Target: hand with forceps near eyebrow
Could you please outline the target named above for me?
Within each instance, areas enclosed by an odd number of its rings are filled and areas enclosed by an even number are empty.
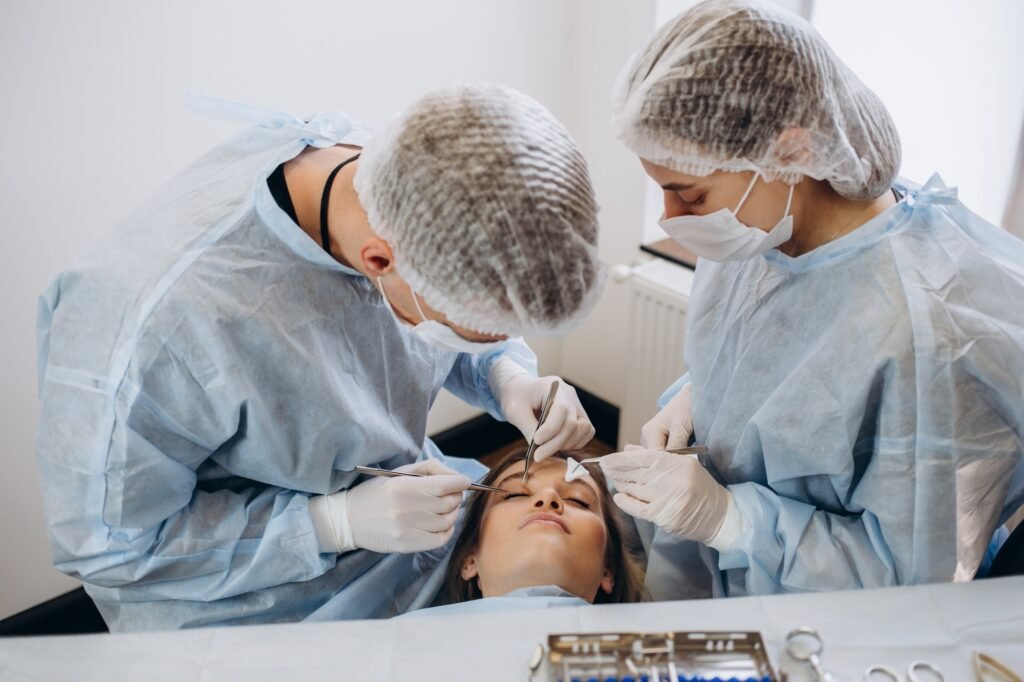
[[[560,382],[554,380],[541,406],[541,411],[534,436],[530,440],[525,459],[522,481],[524,482],[528,479],[530,465],[531,465],[534,451],[536,447],[535,439],[536,433],[544,424],[550,412],[556,394],[559,388]]]
[[[808,627],[798,627],[787,634],[785,640],[785,652],[795,660],[806,663],[811,667],[818,682],[838,682],[836,677],[822,669],[820,655],[824,649],[823,640],[815,629]],[[861,680],[865,682],[945,682],[945,677],[939,668],[925,661],[914,661],[908,666],[906,678],[902,678],[890,668],[880,665],[871,665],[865,671]],[[925,672],[925,677],[917,675]]]

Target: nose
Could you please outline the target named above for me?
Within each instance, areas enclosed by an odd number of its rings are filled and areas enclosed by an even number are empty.
[[[537,511],[550,511],[561,514],[564,506],[558,494],[552,489],[545,489],[538,492],[535,496],[533,505]]]
[[[675,191],[670,191],[666,190],[663,195],[664,211],[664,219],[668,219],[689,214],[690,211],[687,205]]]

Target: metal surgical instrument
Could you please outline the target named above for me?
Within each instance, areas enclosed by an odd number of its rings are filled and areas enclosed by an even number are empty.
[[[363,466],[355,466],[354,470],[359,473],[373,476],[386,477],[399,477],[403,476],[414,477],[422,477],[427,475],[424,474],[396,471]],[[484,492],[503,493],[508,491],[495,487],[476,483],[469,485],[469,489]]]
[[[809,664],[819,682],[830,682],[834,679],[832,675],[823,671],[820,656],[823,650],[823,640],[817,631],[809,627],[798,627],[787,634],[785,640],[785,650],[791,658]],[[933,664],[923,661],[914,661],[908,665],[906,682],[922,682],[929,681],[944,682],[945,678],[940,669]],[[890,668],[882,665],[871,665],[865,671],[862,679],[866,682],[883,679],[887,682],[902,682],[902,678]],[[918,676],[917,672],[926,672],[931,674],[924,678]]]
[[[930,663],[923,661],[914,661],[908,665],[906,678],[907,682],[930,682],[934,680],[938,682],[944,682],[945,678],[940,669]],[[884,675],[887,682],[902,682],[900,677],[889,667],[880,665],[872,665],[865,671],[863,679],[867,682],[872,682],[873,679],[882,679],[877,676]],[[931,674],[925,678],[921,678],[916,674],[920,671],[926,671]]]
[[[785,640],[785,649],[788,655],[795,660],[806,663],[810,665],[818,682],[828,682],[832,679],[831,675],[827,675],[822,669],[820,655],[823,650],[823,641],[817,631],[809,627],[798,627],[787,634]]]
[[[533,438],[532,436],[527,450],[522,481],[524,482],[528,479],[529,468],[532,461],[534,451],[536,446],[535,441],[536,432],[543,426],[548,416],[556,394],[559,388],[560,382],[556,380],[552,384],[542,404],[540,417]]]
[[[665,450],[663,451],[671,454],[688,455],[702,455],[708,452],[707,446],[702,445],[679,448]],[[604,455],[586,458],[575,462],[575,466],[569,475],[574,475],[582,465],[592,463],[598,463]]]

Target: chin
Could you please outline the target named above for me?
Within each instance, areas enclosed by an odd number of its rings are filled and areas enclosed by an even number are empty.
[[[553,561],[566,566],[571,566],[579,550],[570,543],[568,537],[560,528],[538,524],[534,524],[523,529],[529,533],[522,540],[520,550],[521,556],[534,556],[542,560]]]

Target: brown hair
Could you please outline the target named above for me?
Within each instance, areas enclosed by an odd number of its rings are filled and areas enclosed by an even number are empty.
[[[586,468],[597,485],[601,500],[602,514],[607,531],[607,538],[604,561],[606,566],[613,574],[614,584],[611,594],[598,589],[594,603],[623,603],[643,601],[647,598],[644,586],[644,575],[640,562],[626,544],[627,534],[622,516],[614,503],[605,478],[599,467],[587,463]],[[454,603],[483,598],[476,580],[464,580],[461,575],[461,568],[468,555],[479,547],[480,531],[488,493],[476,492],[471,498],[467,508],[463,529],[455,544],[447,570],[446,581],[449,598]],[[525,450],[514,452],[507,456],[489,472],[482,482],[487,485],[493,485],[509,466],[525,459]],[[564,459],[575,453],[560,452],[553,456]]]

